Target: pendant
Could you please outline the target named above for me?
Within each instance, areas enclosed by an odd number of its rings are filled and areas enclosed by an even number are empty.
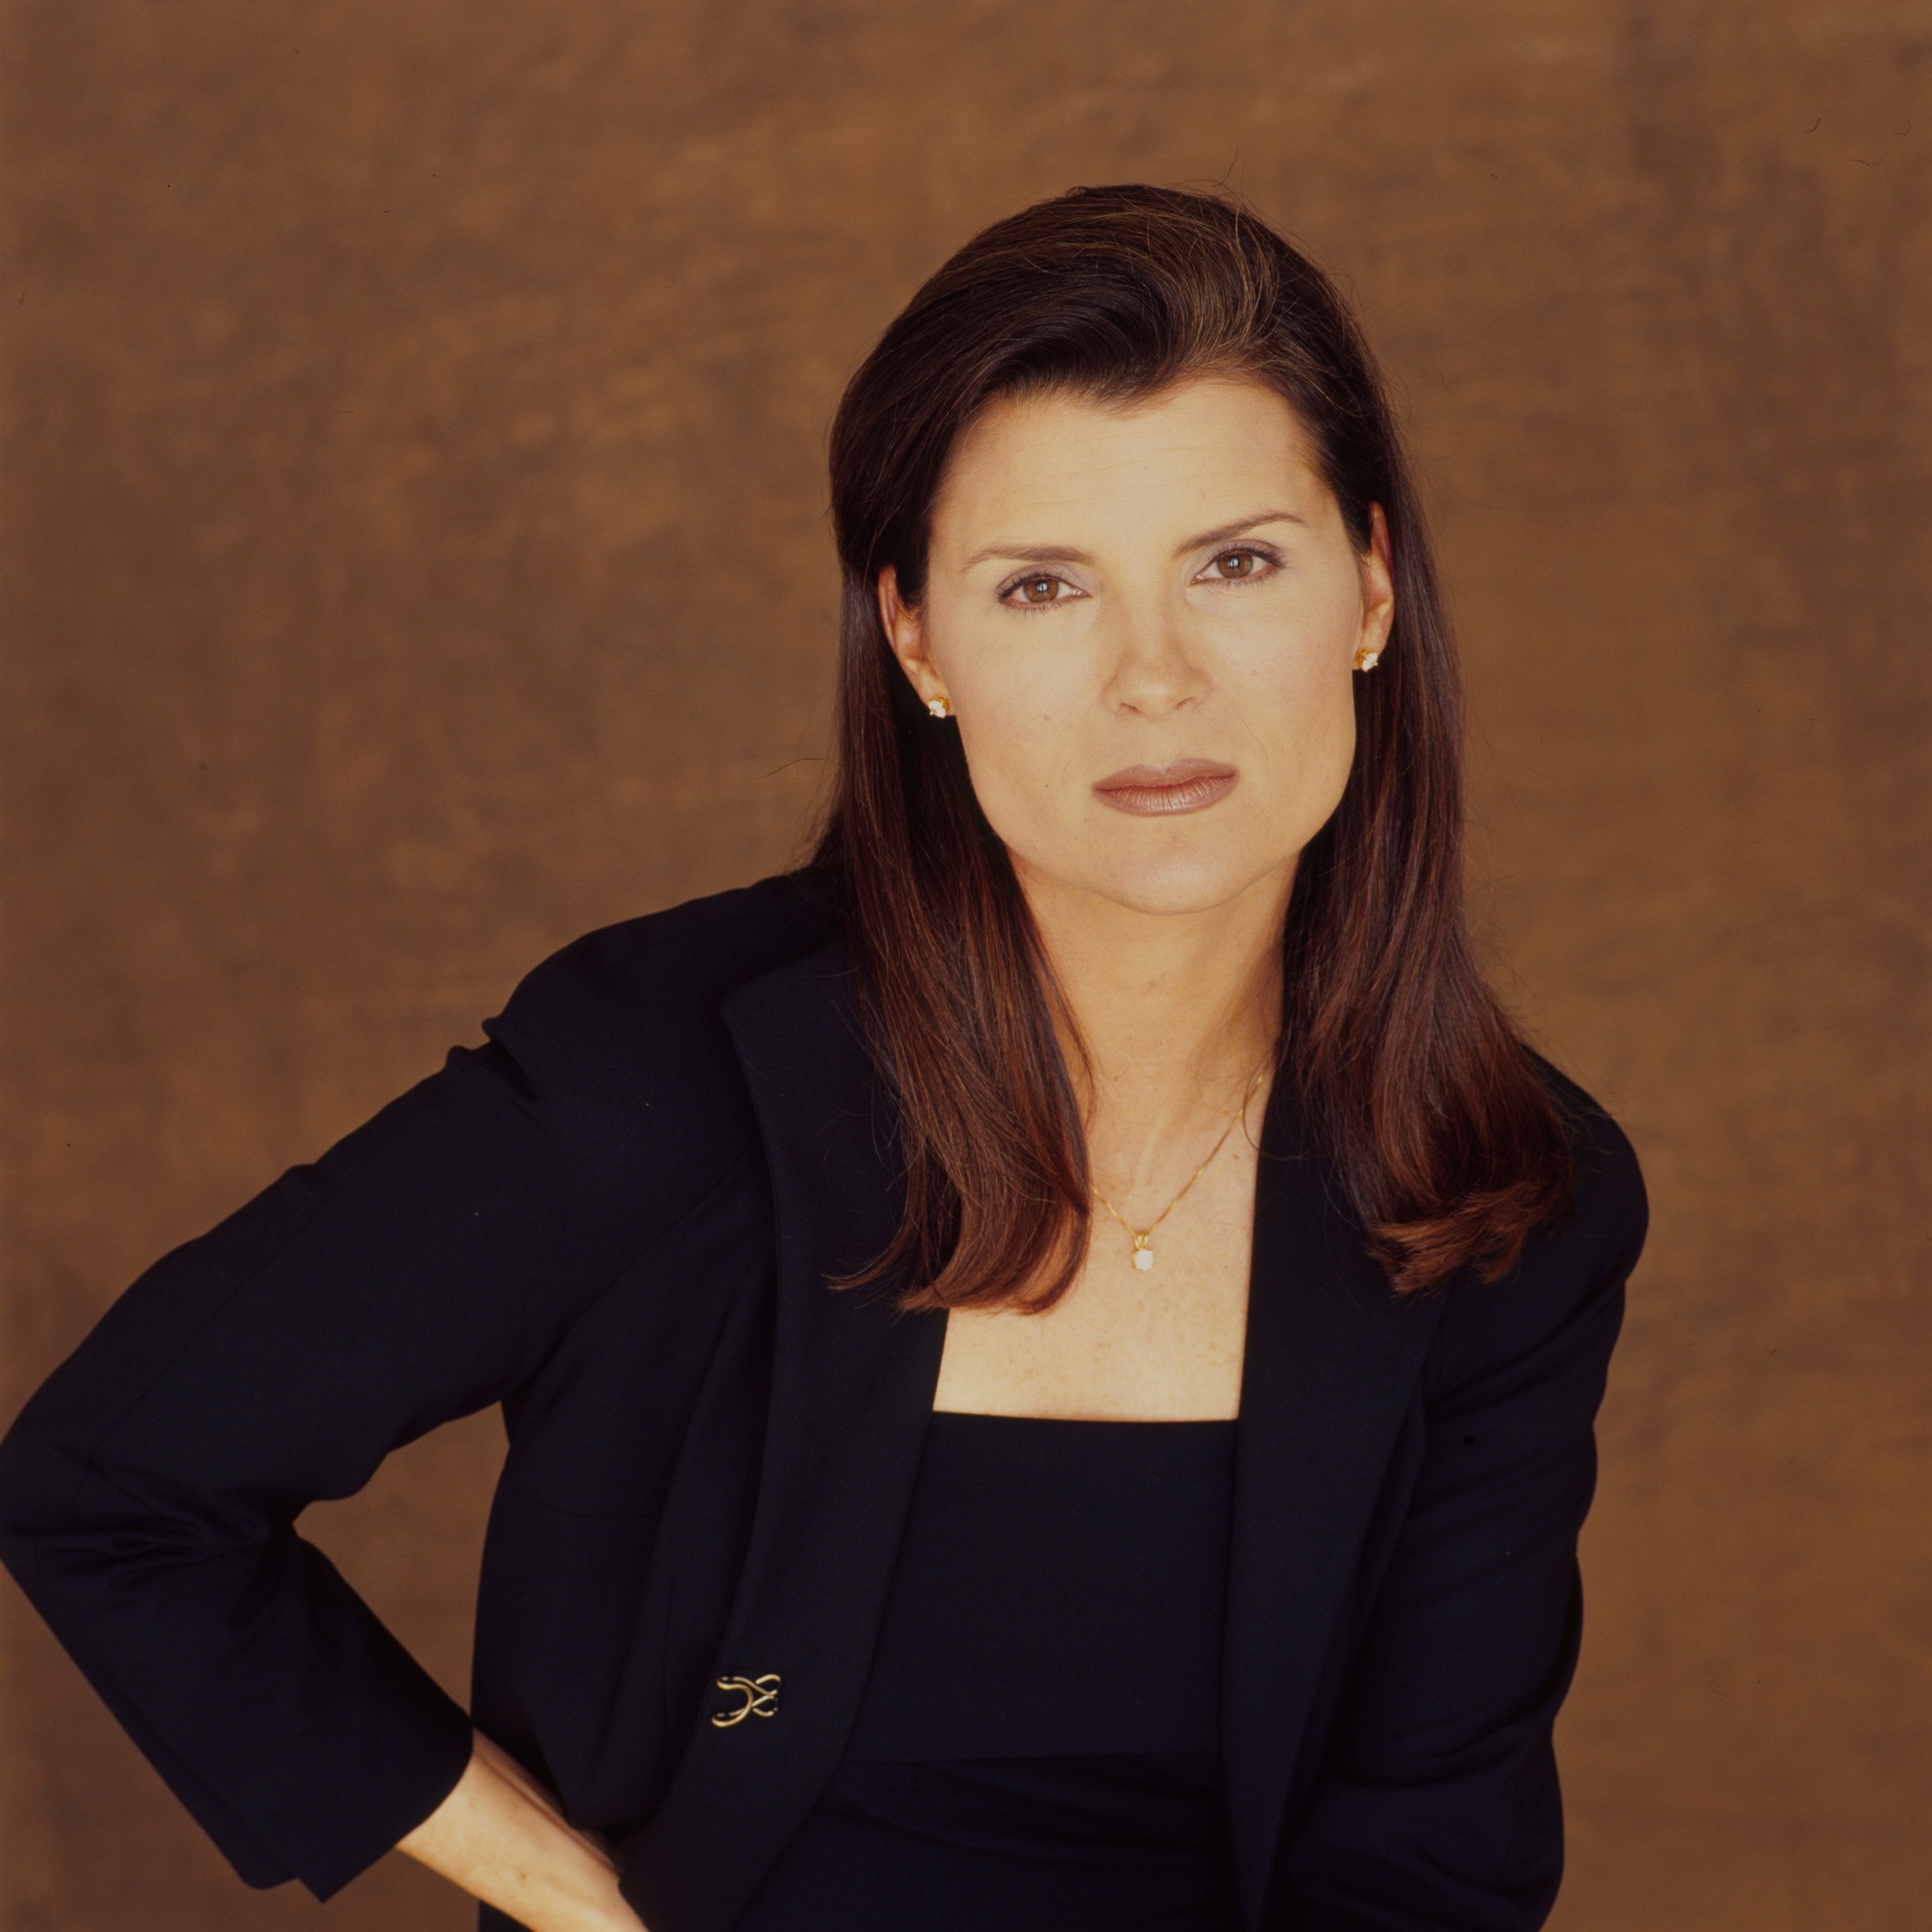
[[[1154,1265],[1155,1256],[1148,1244],[1149,1236],[1136,1234],[1133,1235],[1134,1247],[1132,1264],[1137,1270],[1145,1271],[1150,1270]]]

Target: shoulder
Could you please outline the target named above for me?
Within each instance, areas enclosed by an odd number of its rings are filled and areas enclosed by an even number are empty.
[[[1626,1256],[1625,1272],[1641,1250],[1648,1228],[1648,1198],[1639,1159],[1630,1138],[1610,1114],[1594,1096],[1546,1060],[1535,1056],[1538,1068],[1567,1128],[1573,1157],[1573,1204],[1569,1214],[1544,1234],[1544,1240],[1567,1235],[1566,1253],[1581,1244],[1612,1259]]]
[[[802,874],[785,874],[591,931],[550,955],[522,978],[502,1012],[484,1024],[486,1034],[507,1046],[566,1054],[592,1046],[606,1050],[626,1036],[640,1040],[684,1033],[737,986],[818,948],[836,929],[827,901]]]
[[[1468,1274],[1453,1282],[1432,1356],[1432,1380],[1438,1388],[1490,1376],[1546,1374],[1562,1378],[1576,1372],[1599,1383],[1621,1328],[1626,1282],[1641,1253],[1648,1226],[1647,1196],[1639,1158],[1628,1136],[1606,1108],[1578,1084],[1538,1055],[1536,1065],[1567,1128],[1573,1160],[1572,1196],[1568,1210],[1531,1232],[1516,1265],[1493,1282]]]
[[[750,1124],[721,1005],[736,987],[821,947],[838,930],[829,902],[803,874],[786,874],[590,932],[531,969],[483,1030],[511,1078],[556,1131],[596,1143],[604,1160],[620,1164],[634,1156],[639,1138],[676,1142],[688,1152],[741,1139]]]

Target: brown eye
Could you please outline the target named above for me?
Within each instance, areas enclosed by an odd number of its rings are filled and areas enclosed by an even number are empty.
[[[1034,603],[1046,603],[1054,601],[1054,591],[1058,580],[1051,577],[1043,576],[1024,580],[1020,587],[1025,601]]]
[[[1253,575],[1257,560],[1254,553],[1244,550],[1234,550],[1222,554],[1214,560],[1223,578],[1237,579]]]

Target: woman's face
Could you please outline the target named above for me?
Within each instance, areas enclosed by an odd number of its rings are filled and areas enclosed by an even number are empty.
[[[1256,888],[1286,893],[1297,856],[1338,803],[1354,747],[1351,682],[1356,652],[1384,644],[1393,611],[1386,536],[1378,508],[1370,555],[1355,553],[1299,418],[1275,391],[1251,380],[1193,379],[1128,407],[1055,392],[995,401],[969,427],[954,452],[934,508],[926,596],[917,610],[902,604],[890,568],[878,584],[888,636],[922,701],[944,694],[956,715],[977,800],[1025,884],[1072,888],[1150,914],[1207,910]]]

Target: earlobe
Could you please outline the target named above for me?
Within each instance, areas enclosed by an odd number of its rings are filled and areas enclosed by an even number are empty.
[[[890,646],[916,694],[932,716],[938,719],[950,716],[950,704],[940,686],[938,676],[925,652],[923,628],[918,611],[901,601],[896,570],[890,565],[881,570],[877,584],[880,620]]]

